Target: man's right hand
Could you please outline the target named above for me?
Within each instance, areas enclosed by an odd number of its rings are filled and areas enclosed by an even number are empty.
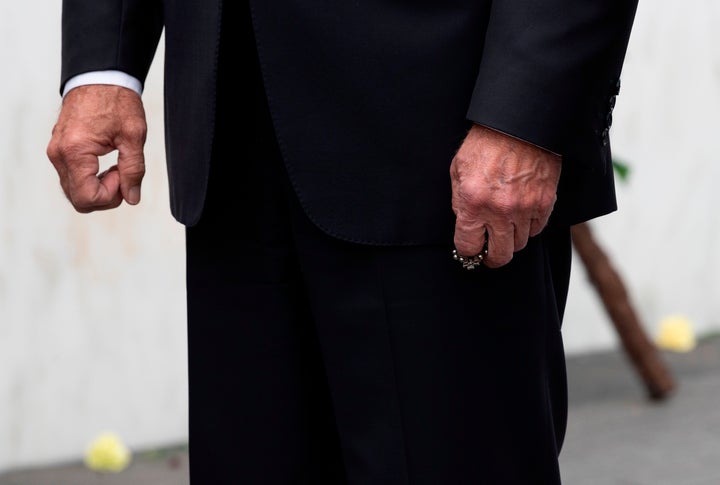
[[[47,155],[57,171],[64,194],[78,212],[83,213],[116,208],[124,201],[135,206],[140,200],[140,186],[145,173],[145,165],[143,149],[147,133],[147,125],[141,98],[136,92],[123,87],[108,85],[87,85],[74,88],[66,94],[47,149]],[[99,157],[118,150],[117,164],[99,174]]]

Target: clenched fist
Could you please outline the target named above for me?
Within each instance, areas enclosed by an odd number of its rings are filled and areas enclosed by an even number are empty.
[[[452,188],[452,205],[456,218],[454,241],[458,254],[469,256],[480,254],[485,244],[487,235],[488,253],[484,261],[487,266],[494,268],[507,264],[512,258],[513,254],[527,246],[528,238],[539,234],[547,224],[556,200],[556,193],[561,170],[561,157],[529,143],[479,125],[473,125],[454,157],[450,169]]]
[[[59,175],[60,183],[66,197],[78,212],[83,213],[116,208],[124,201],[135,206],[140,200],[141,183],[145,173],[145,165],[143,149],[147,132],[145,113],[140,96],[130,89],[107,85],[89,85],[75,88],[66,94],[47,149],[47,155]],[[99,157],[116,150],[118,154],[117,163],[103,173],[99,173]]]

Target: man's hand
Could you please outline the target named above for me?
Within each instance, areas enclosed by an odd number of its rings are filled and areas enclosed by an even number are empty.
[[[58,173],[61,186],[67,198],[78,212],[83,213],[116,208],[124,201],[135,206],[140,200],[140,186],[145,173],[145,165],[143,149],[146,138],[147,128],[144,110],[140,96],[133,91],[122,87],[106,85],[89,85],[75,88],[66,94],[47,149],[47,155]],[[118,150],[117,164],[99,175],[99,157]]]
[[[556,192],[561,170],[561,157],[531,144],[479,125],[473,125],[452,161],[450,171],[452,186],[452,204],[456,217],[454,244],[459,254],[469,256],[480,254],[484,246],[487,230],[488,244],[488,254],[484,261],[487,266],[495,268],[506,264],[512,259],[513,253],[526,247],[529,238],[540,233],[547,223],[556,201]]]

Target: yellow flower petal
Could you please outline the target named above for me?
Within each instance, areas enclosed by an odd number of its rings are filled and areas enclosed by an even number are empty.
[[[682,315],[670,315],[661,320],[656,339],[656,344],[662,349],[677,352],[687,352],[695,348],[696,344],[696,340],[691,321],[686,317]]]
[[[95,471],[106,472],[119,472],[127,468],[131,460],[131,452],[123,443],[117,435],[113,433],[107,432],[98,436],[90,445],[87,450],[85,457],[85,463],[87,467]]]

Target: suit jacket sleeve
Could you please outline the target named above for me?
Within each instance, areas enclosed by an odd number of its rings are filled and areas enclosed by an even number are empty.
[[[619,80],[638,0],[494,0],[492,4],[481,65],[467,115],[469,119],[541,146],[564,156],[586,152],[589,141],[600,150],[607,144],[607,131],[611,122],[611,112],[619,86]],[[582,157],[591,161],[606,158],[596,156]],[[572,145],[583,142],[584,150]]]
[[[162,32],[163,25],[162,0],[63,0],[62,13],[62,60],[60,93],[66,81],[77,74],[100,70],[120,70],[137,78],[144,84]]]

